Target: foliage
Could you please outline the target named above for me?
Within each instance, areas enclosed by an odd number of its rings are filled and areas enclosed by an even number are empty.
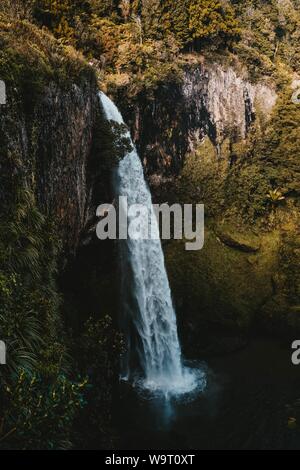
[[[300,137],[299,133],[300,119],[300,106],[291,100],[292,92],[290,86],[287,86],[280,96],[273,112],[273,117],[270,124],[267,129],[261,146],[257,148],[257,153],[259,152],[264,166],[266,167],[272,186],[275,188],[280,187],[286,194],[299,194],[300,190],[299,181],[300,181],[299,160]]]
[[[34,0],[1,0],[1,5],[0,10],[7,14],[11,15],[14,19],[31,19],[32,17],[32,11],[34,3]]]
[[[276,67],[281,62],[287,65],[294,70],[299,71],[299,55],[300,13],[299,2],[296,0],[270,0],[266,1],[262,0],[234,0],[232,2],[240,21],[243,32],[242,41],[236,44],[235,51],[246,64],[251,74],[252,78],[256,79],[265,74],[270,75],[276,73]]]
[[[162,2],[159,0],[142,0],[141,5],[141,23],[143,35],[143,39],[152,39],[157,40],[162,39],[163,34],[162,13]]]
[[[300,179],[299,170],[299,139],[300,111],[299,106],[291,101],[292,91],[291,87],[287,85],[280,95],[275,106],[269,123],[258,134],[257,129],[252,128],[252,140],[248,149],[241,157],[239,161],[232,169],[228,176],[226,184],[228,190],[227,199],[230,204],[234,204],[240,207],[248,217],[253,218],[267,213],[271,207],[288,198],[299,195],[300,191],[299,183]]]
[[[191,0],[189,8],[190,17],[189,22],[189,27],[192,33],[192,37],[197,41],[201,40],[216,39],[220,41],[226,41],[234,39],[240,32],[237,21],[235,18],[234,11],[228,3],[217,0],[212,1],[210,0]]]
[[[96,319],[91,317],[86,321],[80,341],[80,359],[79,359],[81,370],[89,373],[89,382],[92,386],[88,395],[88,403],[79,420],[79,427],[85,431],[82,434],[87,441],[94,444],[95,448],[101,448],[105,449],[113,447],[114,433],[111,427],[113,407],[113,389],[118,376],[120,357],[124,350],[123,340],[122,336],[114,326],[111,317],[107,315],[100,319]]]
[[[52,352],[43,366],[54,370],[60,367],[64,354],[64,348],[57,341],[58,333],[61,328],[58,311],[60,299],[56,289],[56,258],[58,247],[58,242],[51,226],[47,220],[43,217],[36,207],[32,193],[23,190],[17,191],[14,202],[0,219],[0,257],[1,261],[0,278],[0,315],[1,319],[0,336],[7,343],[9,360],[8,365],[9,369],[15,370],[20,367],[30,371],[33,366],[37,366],[38,354],[41,361],[41,352],[47,356],[55,344],[57,344],[57,352]]]
[[[266,1],[258,0],[185,0],[175,3],[170,0],[62,0],[31,0],[29,10],[24,9],[24,0],[13,1],[6,0],[0,10],[11,13],[15,18],[31,18],[40,26],[44,26],[58,38],[61,46],[71,46],[81,51],[101,68],[101,79],[111,83],[132,83],[131,91],[137,93],[141,87],[152,88],[158,82],[168,79],[170,73],[178,74],[181,61],[179,52],[190,50],[204,51],[233,49],[250,70],[253,80],[264,74],[272,75],[277,73],[277,65],[282,62],[294,70],[299,71],[299,55],[298,48],[300,25],[300,8],[295,0],[270,0]]]
[[[222,0],[211,3],[204,0],[185,0],[175,4],[169,0],[122,0],[118,2],[108,1],[78,1],[35,0],[33,15],[38,24],[45,26],[64,44],[72,45],[97,63],[101,67],[102,77],[109,83],[120,81],[120,74],[126,74],[127,83],[132,83],[131,93],[137,93],[142,88],[151,88],[163,80],[169,79],[171,74],[179,75],[179,67],[178,52],[187,48],[202,48],[206,43],[223,48],[235,37],[239,31],[233,10],[228,3]]]
[[[80,83],[83,77],[90,76],[91,70],[87,65],[81,54],[70,48],[58,43],[53,36],[44,30],[42,31],[27,20],[17,20],[1,13],[2,7],[0,5],[0,42],[1,46],[0,57],[0,73],[1,79],[5,81],[8,87],[11,85],[19,90],[21,96],[26,104],[30,101],[32,109],[32,104],[41,94],[45,87],[52,81],[59,83],[62,86],[67,86],[73,83]]]
[[[139,22],[136,17],[132,17],[127,23],[116,24],[109,20],[105,19],[101,20],[97,19],[93,20],[92,25],[98,33],[98,43],[102,45],[102,61],[105,71],[105,75],[103,77],[107,83],[108,88],[117,85],[122,84],[126,86],[130,84],[129,93],[135,94],[142,89],[154,88],[156,84],[175,76],[179,74],[179,70],[176,62],[176,55],[178,52],[178,48],[177,44],[171,36],[161,39],[148,38],[144,36]]]
[[[267,197],[270,201],[270,203],[274,206],[278,205],[280,202],[285,200],[285,196],[282,193],[279,188],[277,188],[273,190],[268,191]]]
[[[114,326],[111,317],[107,315],[99,320],[96,320],[91,317],[88,319],[85,325],[81,340],[82,344],[82,360],[89,370],[92,376],[97,376],[101,381],[105,387],[105,379],[103,382],[103,379],[106,375],[107,383],[110,383],[113,376],[113,369],[118,366],[120,355],[123,350],[123,345],[122,336]]]
[[[93,387],[90,391],[86,381],[74,381],[69,371],[71,362],[66,349],[66,340],[60,312],[60,297],[56,283],[56,262],[60,246],[59,242],[49,221],[38,210],[32,193],[28,190],[18,189],[12,202],[2,216],[0,222],[0,338],[5,341],[8,348],[7,360],[8,364],[0,369],[1,379],[0,401],[1,405],[0,420],[0,448],[51,449],[71,448],[77,441],[82,444],[97,435],[98,445],[111,445],[112,434],[111,423],[112,395],[112,383],[117,375],[118,362],[122,346],[122,341],[109,316],[97,321],[89,320],[82,336],[75,345],[74,357],[79,356],[78,360],[83,376],[88,373]],[[74,434],[74,423],[81,432]],[[78,420],[81,420],[81,412],[83,421],[78,427]]]
[[[93,141],[93,155],[101,155],[101,161],[96,160],[94,171],[96,175],[100,173],[108,178],[111,176],[111,172],[118,164],[122,160],[126,154],[132,151],[132,147],[128,132],[126,125],[105,119],[104,116],[99,116],[95,126],[95,137]]]
[[[181,47],[188,45],[191,41],[190,23],[189,25],[190,18],[189,10],[190,4],[190,0],[183,0],[180,2],[174,2],[171,0],[165,0],[163,3],[163,10],[164,26],[166,31],[172,31]]]
[[[78,412],[85,404],[84,393],[87,386],[87,381],[73,382],[63,375],[59,375],[50,381],[40,375],[29,375],[23,370],[18,370],[14,383],[4,387],[4,410],[1,418],[0,441],[0,447],[4,448],[28,450],[33,449],[68,449],[72,447],[71,438],[73,422]]]
[[[8,448],[48,448],[63,445],[63,434],[68,434],[76,407],[69,403],[73,393],[75,399],[80,398],[76,390],[68,380],[59,378],[68,368],[68,360],[65,348],[59,309],[60,299],[56,284],[56,265],[59,243],[54,231],[54,227],[38,210],[33,193],[22,187],[22,183],[15,179],[18,184],[9,204],[2,212],[0,223],[0,336],[7,346],[7,365],[2,367],[0,371],[1,384],[0,397],[3,408],[1,412],[2,424],[2,435],[0,442]],[[59,399],[54,399],[52,394],[57,394]],[[65,410],[64,416],[60,414]]]

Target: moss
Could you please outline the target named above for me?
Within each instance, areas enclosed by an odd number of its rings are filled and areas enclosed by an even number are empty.
[[[277,254],[279,239],[278,233],[266,234],[260,238],[261,247],[258,253],[247,253],[223,243],[215,233],[215,227],[210,224],[206,227],[205,236],[205,247],[199,252],[185,252],[183,242],[172,242],[166,246],[165,251],[167,268],[170,278],[171,287],[175,297],[176,304],[181,315],[184,315],[184,322],[191,322],[196,329],[203,323],[209,323],[238,328],[249,328],[253,321],[259,309],[272,295],[272,275],[277,265]],[[240,234],[233,224],[231,230],[237,238],[247,239],[249,243],[253,244],[257,243],[257,236],[248,232]]]
[[[14,20],[0,13],[0,78],[6,82],[9,97],[16,88],[20,93],[21,99],[27,109],[32,109],[34,103],[42,93],[46,86],[53,81],[58,83],[62,87],[67,87],[74,83],[81,83],[84,78],[92,76],[93,72],[80,54],[70,47],[66,47],[57,42],[51,34],[39,29],[26,20]]]
[[[206,232],[205,245],[202,251],[193,253],[186,252],[182,243],[173,241],[166,246],[166,260],[178,310],[185,319],[183,323],[191,323],[199,331],[200,325],[210,323],[248,329],[253,323],[269,330],[286,331],[290,328],[299,329],[300,282],[298,273],[299,259],[299,246],[295,235],[299,230],[298,170],[296,163],[299,153],[297,134],[300,108],[290,102],[291,90],[287,87],[279,99],[269,122],[257,121],[245,141],[235,142],[232,135],[221,144],[218,155],[215,147],[206,136],[193,155],[188,155],[181,173],[175,184],[176,201],[192,203],[204,203],[206,215]],[[281,200],[271,201],[270,194],[278,194]]]
[[[300,330],[300,278],[299,274],[300,252],[300,239],[293,233],[287,233],[283,235],[279,249],[278,260],[278,269],[274,274],[272,279],[273,283],[274,295],[264,305],[261,312],[261,322],[265,329],[271,330],[280,328],[282,332],[287,331],[293,335]]]
[[[216,148],[207,136],[205,138],[195,153],[187,156],[185,161],[184,166],[179,178],[175,183],[175,191],[178,199],[183,203],[207,203],[206,208],[206,214],[210,215],[214,213],[218,207],[222,206],[222,190],[220,186],[221,180],[221,175],[225,173],[225,169],[228,165],[225,159],[220,161],[218,158]]]

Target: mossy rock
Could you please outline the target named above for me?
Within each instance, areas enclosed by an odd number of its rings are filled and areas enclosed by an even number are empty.
[[[236,232],[226,231],[223,226],[222,228],[217,228],[215,232],[218,239],[225,245],[231,248],[247,253],[257,253],[260,248],[259,238],[254,235],[249,233],[245,234],[241,234],[235,231]]]
[[[0,12],[0,78],[6,83],[9,99],[16,89],[26,107],[32,110],[36,101],[41,97],[49,83],[55,82],[62,88],[68,88],[75,83],[79,85],[94,77],[94,72],[80,53],[71,47],[63,45],[45,30],[41,30],[27,20],[15,20]]]
[[[216,228],[210,225],[206,227],[204,248],[200,251],[187,252],[182,241],[173,241],[165,246],[166,263],[175,302],[180,317],[185,319],[185,323],[191,323],[195,329],[202,323],[206,323],[242,329],[249,329],[261,307],[273,296],[272,274],[278,269],[278,250],[280,242],[280,236],[278,232],[267,233],[260,236],[259,241],[260,248],[257,252],[257,236],[253,235],[251,244],[238,241],[238,249],[222,242],[216,234]],[[244,233],[243,240],[251,238],[250,233]],[[234,226],[230,228],[234,233]]]

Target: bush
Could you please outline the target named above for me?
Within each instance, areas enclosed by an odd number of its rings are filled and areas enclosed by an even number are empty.
[[[18,449],[26,450],[68,449],[72,447],[71,437],[74,420],[79,410],[86,404],[84,394],[87,387],[87,381],[72,382],[62,374],[58,376],[50,382],[44,377],[40,375],[29,375],[23,370],[19,370],[13,383],[4,387],[4,411],[1,417],[0,444],[1,448]]]
[[[71,48],[57,42],[50,33],[41,30],[26,20],[16,20],[2,14],[0,8],[0,42],[1,46],[0,55],[0,73],[1,79],[5,81],[8,87],[16,88],[20,91],[21,99],[33,109],[35,100],[39,97],[45,88],[51,81],[55,81],[62,86],[68,86],[72,83],[80,83],[83,77],[90,76],[92,72],[90,68],[83,59],[82,55]]]
[[[5,448],[34,449],[69,448],[71,444],[71,432],[74,419],[78,411],[84,404],[83,391],[87,382],[74,383],[63,373],[68,369],[69,363],[62,333],[63,329],[60,314],[60,297],[56,284],[56,261],[60,246],[52,225],[37,209],[34,196],[30,191],[23,189],[20,180],[15,195],[11,194],[11,203],[3,210],[0,222],[0,336],[7,346],[7,366],[1,367],[0,373],[1,379],[0,445]]]
[[[217,0],[191,0],[189,7],[189,27],[191,32],[191,36],[195,41],[197,45],[201,45],[201,41],[213,40],[219,42],[226,42],[231,41],[239,35],[241,31],[238,22],[235,18],[234,11],[228,3]]]
[[[124,350],[123,340],[122,336],[114,326],[111,317],[107,315],[102,319],[89,318],[85,324],[83,333],[80,339],[79,358],[79,363],[82,373],[88,372],[91,387],[87,396],[88,402],[87,406],[83,409],[77,425],[80,430],[78,437],[78,446],[83,447],[88,446],[89,448],[104,449],[113,448],[115,444],[115,434],[112,424],[113,402],[113,390],[118,381],[120,362],[120,357]]]

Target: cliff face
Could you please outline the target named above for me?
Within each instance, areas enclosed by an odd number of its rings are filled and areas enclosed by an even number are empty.
[[[168,176],[178,173],[182,167],[185,155],[195,150],[204,137],[208,136],[218,152],[218,156],[222,158],[222,143],[230,136],[236,141],[244,140],[256,113],[261,112],[268,116],[276,101],[276,94],[273,88],[264,83],[252,84],[245,78],[240,77],[232,68],[214,64],[198,64],[186,67],[181,81],[163,85],[156,90],[150,100],[142,96],[132,108],[124,109],[124,113],[131,124],[133,135],[143,159],[146,173],[150,176]]]
[[[272,189],[272,178],[265,177],[264,165],[254,158],[249,150],[250,139],[256,149],[262,127],[267,125],[277,100],[275,88],[264,81],[253,84],[230,67],[224,67],[218,64],[198,64],[186,68],[182,81],[162,86],[155,91],[151,100],[142,97],[127,110],[127,116],[156,201],[205,203],[206,219],[205,245],[202,251],[188,254],[180,242],[171,241],[165,245],[166,262],[177,311],[190,344],[196,344],[204,325],[222,325],[231,328],[248,328],[254,324],[269,330],[280,330],[299,329],[298,315],[300,302],[299,293],[300,285],[296,267],[299,262],[299,239],[296,234],[300,227],[298,199],[288,193],[282,204],[272,203],[268,205],[268,194]],[[248,217],[248,213],[256,210],[256,196],[264,208],[264,215]],[[282,170],[275,168],[279,175]]]
[[[35,248],[36,238],[41,239],[45,246],[43,254],[47,259],[47,264],[36,254],[39,265],[43,265],[45,280],[53,266],[58,266],[58,273],[55,267],[55,288],[59,293],[61,301],[59,312],[47,314],[49,318],[63,316],[65,322],[74,325],[80,332],[87,315],[95,314],[104,316],[108,313],[113,316],[117,312],[118,286],[116,259],[113,242],[101,242],[95,237],[96,207],[103,202],[107,203],[112,200],[110,180],[111,135],[107,132],[99,104],[97,83],[92,73],[87,75],[77,82],[64,84],[48,81],[34,101],[30,95],[28,107],[19,89],[7,86],[7,105],[0,107],[0,215],[8,213],[8,218],[14,220],[15,200],[18,194],[28,190],[33,197],[34,204],[45,221],[45,230],[29,236],[21,233],[18,243],[21,254],[26,249]],[[23,210],[25,227],[31,224]],[[107,162],[103,162],[107,153]],[[57,334],[62,335],[58,328]]]
[[[184,78],[183,87],[183,95],[187,104],[187,110],[190,116],[190,128],[195,134],[194,139],[192,134],[191,142],[195,142],[198,136],[196,132],[200,130],[200,137],[207,134],[217,146],[220,146],[226,137],[231,133],[238,139],[245,139],[250,126],[255,118],[256,111],[259,109],[268,114],[269,114],[276,101],[276,94],[271,88],[262,83],[253,86],[249,81],[240,77],[232,68],[223,68],[219,65],[212,65],[207,68],[202,67],[186,73]],[[203,127],[203,116],[207,116],[206,126]],[[189,150],[194,149],[191,144]]]
[[[90,171],[92,160],[92,145],[97,113],[97,98],[94,84],[90,83],[80,88],[74,84],[66,94],[50,86],[49,94],[44,97],[38,111],[39,119],[47,124],[41,128],[36,141],[37,147],[37,191],[39,203],[45,208],[46,212],[54,213],[57,217],[65,239],[71,248],[75,248],[78,244],[80,235],[90,215],[93,179]]]
[[[48,84],[34,108],[27,111],[24,107],[24,103],[13,89],[8,87],[7,105],[0,107],[0,137],[2,145],[1,173],[2,179],[0,199],[2,203],[8,200],[15,183],[16,176],[23,181],[23,185],[34,191],[38,205],[43,213],[51,216],[56,222],[67,251],[74,251],[78,245],[82,232],[94,209],[91,207],[93,190],[95,179],[92,171],[94,160],[101,157],[95,154],[93,143],[95,135],[95,127],[99,109],[96,82],[90,78],[80,85],[75,84],[64,90],[55,83]]]
[[[299,309],[299,281],[297,274],[299,243],[295,235],[299,213],[293,199],[288,199],[284,207],[279,207],[266,217],[267,225],[262,228],[260,223],[243,224],[235,213],[235,197],[248,196],[249,189],[239,179],[242,173],[248,182],[256,179],[260,170],[253,166],[241,166],[239,148],[245,146],[249,135],[261,120],[267,120],[276,102],[276,94],[272,87],[263,82],[252,84],[233,69],[216,64],[197,64],[186,68],[181,81],[164,84],[154,91],[151,98],[141,94],[135,100],[123,99],[119,104],[130,126],[156,201],[201,202],[205,204],[207,214],[205,247],[200,253],[188,254],[180,243],[172,242],[166,245],[166,260],[176,307],[184,329],[191,331],[197,336],[201,325],[211,323],[248,328],[257,318],[269,329],[273,324],[288,325],[298,328],[297,313]],[[56,219],[57,227],[67,253],[80,253],[70,268],[66,288],[69,292],[73,311],[82,299],[90,298],[89,311],[98,311],[101,304],[108,311],[117,311],[116,265],[113,244],[93,243],[91,226],[97,204],[111,201],[108,178],[109,172],[100,168],[103,155],[101,142],[109,137],[102,132],[96,82],[92,76],[88,76],[79,83],[64,87],[49,81],[35,104],[28,107],[17,91],[9,87],[7,105],[0,108],[1,170],[0,204],[7,204],[17,177],[33,190],[42,212]],[[268,187],[260,187],[260,179],[256,190],[268,192]],[[74,284],[79,298],[74,300]],[[85,300],[81,310],[86,312]],[[188,192],[188,199],[180,196]],[[159,191],[165,190],[163,197]],[[88,245],[82,246],[87,239]]]

